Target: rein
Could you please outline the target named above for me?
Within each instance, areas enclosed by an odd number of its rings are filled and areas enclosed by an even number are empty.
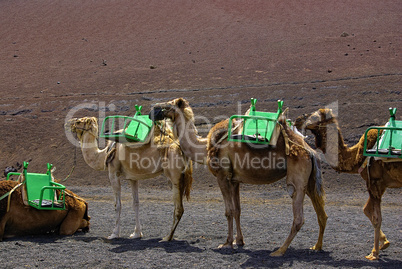
[[[62,180],[59,181],[61,182],[65,182],[73,173],[77,164],[77,147],[75,147],[74,154],[73,166],[72,167],[68,175]],[[84,127],[77,127],[74,123],[74,128],[78,130],[87,131],[91,130],[89,129],[91,128],[84,128],[86,127],[86,123],[84,123]],[[76,134],[76,138],[78,138],[78,135],[75,131],[74,133]],[[81,136],[82,138],[82,135]]]
[[[65,181],[71,176],[75,169],[77,162],[77,147],[75,147],[74,154],[73,166],[72,167],[69,174],[62,180],[59,182],[63,182]]]

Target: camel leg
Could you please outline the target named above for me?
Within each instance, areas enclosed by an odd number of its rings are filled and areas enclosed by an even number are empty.
[[[379,244],[379,248],[380,250],[384,250],[388,248],[390,244],[391,243],[387,240],[386,236],[380,228]]]
[[[134,230],[134,231],[130,236],[130,238],[139,238],[143,237],[143,233],[141,231],[142,229],[139,216],[139,200],[138,185],[138,181],[136,180],[130,180],[131,187],[132,191],[133,204],[133,208],[135,213],[135,220],[136,224]]]
[[[324,203],[324,198],[316,193],[312,193],[308,196],[310,196],[313,206],[317,215],[317,218],[319,226],[319,236],[317,242],[311,249],[314,250],[322,250],[324,232],[325,230],[327,219],[328,217],[325,211],[324,207],[325,201]]]
[[[227,239],[225,243],[218,246],[218,248],[233,248],[233,225],[234,211],[234,207],[233,203],[234,199],[232,196],[233,193],[232,190],[233,187],[231,183],[227,178],[225,174],[221,172],[217,176],[218,183],[223,196],[223,198],[225,205],[225,214],[228,224],[228,234]]]
[[[89,223],[85,222],[87,221],[82,219],[84,214],[84,212],[82,212],[74,210],[70,210],[67,214],[67,215],[63,221],[60,226],[59,233],[61,235],[71,235],[75,233],[81,226]],[[85,227],[88,226],[87,224]]]
[[[364,213],[370,220],[374,228],[374,245],[372,251],[366,258],[370,260],[375,260],[379,259],[379,249],[386,249],[390,243],[381,229],[382,218],[381,209],[381,198],[376,198],[369,192],[369,198],[364,208]]]
[[[173,196],[174,204],[173,223],[169,234],[162,239],[162,241],[171,241],[173,238],[174,233],[179,223],[184,212],[183,201],[183,191],[181,187],[176,184],[173,184]]]
[[[379,244],[379,248],[380,250],[384,250],[389,247],[390,243],[381,229],[380,228]],[[373,208],[374,206],[371,198],[369,196],[369,198],[364,207],[364,212],[365,214],[370,220],[371,221],[373,213]]]
[[[120,181],[118,177],[114,172],[110,171],[109,174],[109,178],[115,198],[115,209],[116,217],[115,226],[113,230],[111,235],[107,239],[112,239],[120,237],[120,224],[121,204],[121,185]]]
[[[292,187],[294,191],[292,197],[293,217],[294,217],[292,226],[291,231],[289,235],[282,246],[279,249],[269,255],[274,257],[281,256],[284,254],[297,233],[301,228],[304,223],[303,208],[303,202],[305,194],[303,188],[298,188],[297,190],[293,184],[289,186],[289,182],[288,185],[288,189],[292,189]]]
[[[240,217],[241,213],[240,198],[240,184],[236,182],[237,183],[233,183],[232,196],[232,200],[234,207],[234,217],[236,224],[237,233],[236,235],[236,239],[235,243],[239,246],[244,246],[244,240],[243,235],[241,230]]]
[[[166,167],[175,167],[175,169],[165,169],[164,174],[169,178],[172,183],[173,198],[174,204],[173,223],[169,234],[162,239],[162,241],[172,241],[174,233],[179,223],[184,212],[183,202],[184,186],[184,175],[182,172],[184,171],[184,167],[178,167],[176,162],[180,155],[175,151],[170,151],[168,157],[169,165]]]
[[[6,224],[7,222],[5,216],[3,216],[3,218],[0,223],[0,242],[4,241],[3,240],[4,233]]]

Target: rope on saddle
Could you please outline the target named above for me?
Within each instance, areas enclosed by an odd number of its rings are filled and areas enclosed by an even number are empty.
[[[281,131],[285,141],[285,151],[286,155],[289,155],[290,151],[289,142],[291,142],[297,145],[298,145],[298,144],[293,141],[290,140],[287,134],[285,128],[281,125],[283,124],[279,124],[281,129]],[[303,147],[301,145],[299,145],[299,146]]]
[[[367,176],[368,174],[367,187],[369,191],[371,186],[370,171],[370,165],[371,159],[374,157],[368,157],[367,168]]]
[[[14,191],[20,187],[25,183],[25,180],[23,181],[18,184],[11,190],[0,197],[0,201],[7,197],[8,197],[7,208],[7,212],[9,212],[11,199],[11,196]]]
[[[221,143],[224,140],[228,138],[228,133],[230,132],[226,132],[215,144],[217,145]],[[233,127],[231,131],[232,131],[232,133],[239,128],[242,124],[243,123],[240,123],[238,124],[234,127]]]
[[[86,202],[83,198],[77,196],[72,194],[67,191],[64,191],[64,193],[65,195],[76,199],[81,201]]]
[[[157,126],[160,131],[159,143],[162,145],[163,143],[163,135],[172,139],[173,143],[177,145],[177,146],[181,148],[179,143],[175,137],[170,133],[166,131],[167,124],[166,121],[166,117],[164,120],[164,123],[160,124],[157,124],[155,121],[155,126]]]
[[[296,142],[289,138],[289,136],[287,134],[285,129],[282,124],[278,124],[281,126],[281,131],[285,141],[285,145],[286,155],[289,155],[290,153],[290,148],[289,143],[291,143],[305,150],[311,154],[314,155],[314,152],[309,148]]]

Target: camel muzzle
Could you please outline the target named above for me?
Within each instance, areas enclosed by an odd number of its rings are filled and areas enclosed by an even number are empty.
[[[154,107],[149,114],[149,118],[153,121],[159,121],[164,119],[165,117],[163,110],[161,107]]]

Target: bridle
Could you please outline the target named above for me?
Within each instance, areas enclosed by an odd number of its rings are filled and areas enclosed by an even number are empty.
[[[96,137],[98,136],[92,131],[92,128],[88,122],[89,121],[84,121],[83,123],[83,127],[77,126],[77,124],[75,121],[71,126],[71,130],[76,133],[78,138],[81,140],[84,132],[87,132],[92,135]],[[76,131],[78,130],[81,131],[80,134]]]

